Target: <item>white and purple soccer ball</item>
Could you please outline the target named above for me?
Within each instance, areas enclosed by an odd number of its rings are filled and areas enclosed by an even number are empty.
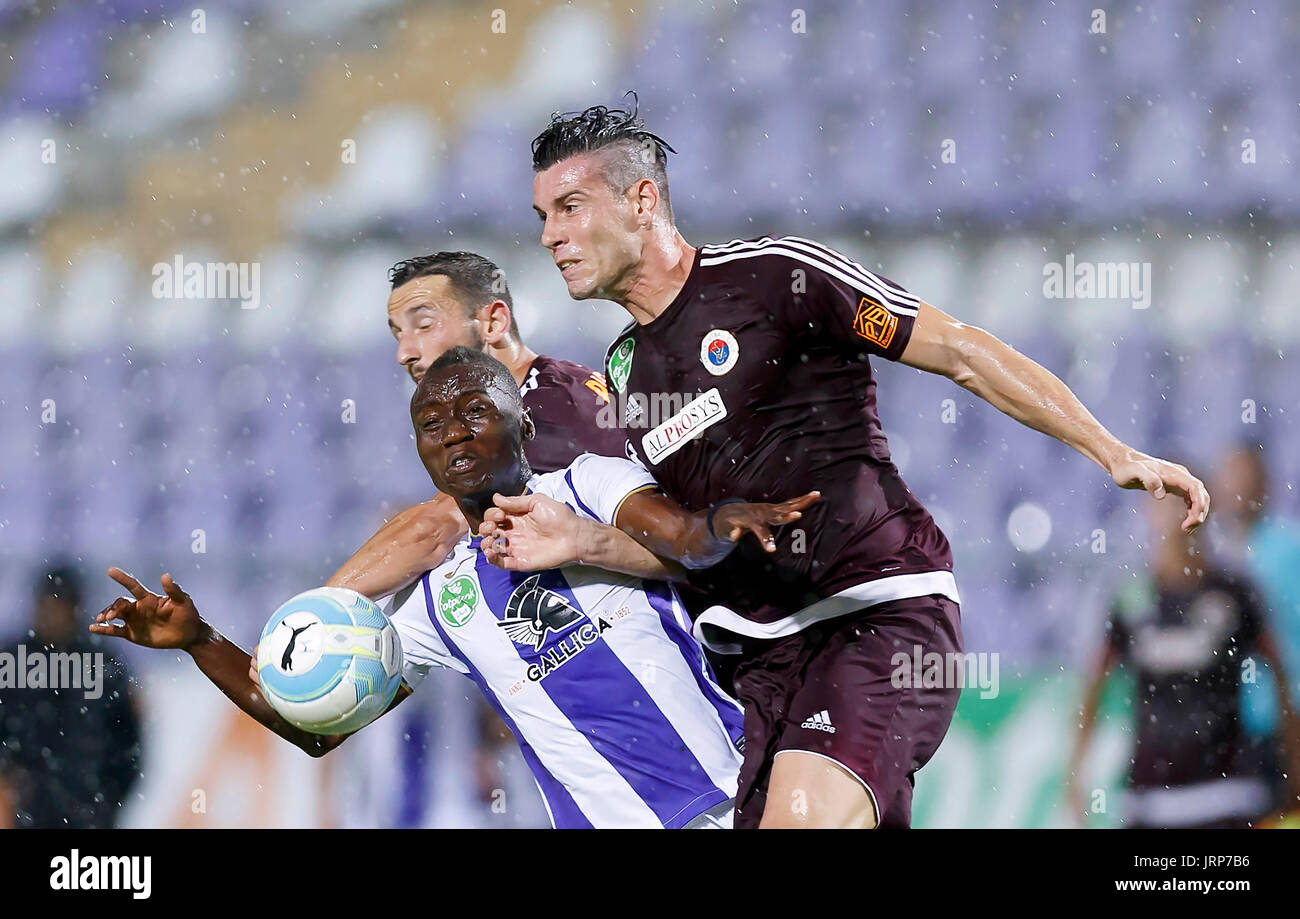
[[[349,733],[363,727],[386,710],[401,685],[402,651],[396,630],[376,604],[353,590],[322,587],[302,592],[279,607],[264,627],[257,649],[257,670],[265,699],[286,720],[305,731],[321,734]]]

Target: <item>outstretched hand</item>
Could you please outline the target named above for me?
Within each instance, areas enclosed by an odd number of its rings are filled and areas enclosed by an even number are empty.
[[[478,531],[482,539],[480,548],[490,563],[507,570],[545,570],[580,561],[582,556],[582,520],[565,505],[547,496],[533,493],[519,496],[493,495],[494,506],[487,510]]]
[[[769,527],[791,523],[801,518],[802,511],[820,499],[820,491],[812,491],[799,497],[776,503],[754,503],[740,502],[723,505],[715,511],[712,523],[713,532],[717,538],[732,542],[738,542],[746,532],[752,533],[767,552],[775,552],[775,540]]]
[[[110,577],[128,590],[133,599],[120,598],[98,613],[88,630],[96,634],[120,637],[144,647],[187,649],[196,641],[200,633],[202,621],[191,599],[167,572],[162,575],[161,582],[164,594],[156,594],[145,588],[135,577],[116,567],[107,569]]]
[[[1163,499],[1169,492],[1182,498],[1187,508],[1181,527],[1184,532],[1189,532],[1205,522],[1209,511],[1210,497],[1204,484],[1184,466],[1144,454],[1135,450],[1129,450],[1125,457],[1112,465],[1110,470],[1114,481],[1120,488],[1145,490],[1157,499]]]

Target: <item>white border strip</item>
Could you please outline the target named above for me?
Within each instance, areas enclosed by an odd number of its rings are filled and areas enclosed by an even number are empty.
[[[852,586],[836,594],[818,601],[787,617],[770,623],[758,623],[742,617],[726,607],[712,605],[697,618],[692,629],[693,636],[711,650],[723,654],[738,654],[741,650],[740,642],[710,641],[704,636],[703,625],[719,628],[740,636],[768,640],[795,634],[817,623],[871,606],[891,601],[937,594],[945,596],[959,604],[960,600],[953,572],[946,570],[890,576]]]

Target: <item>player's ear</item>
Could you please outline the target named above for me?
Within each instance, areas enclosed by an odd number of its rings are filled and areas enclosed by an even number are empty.
[[[650,178],[642,178],[629,188],[629,195],[638,213],[638,226],[642,229],[649,229],[653,221],[654,212],[662,209],[662,200],[656,184]]]
[[[502,300],[498,299],[491,302],[480,309],[480,320],[482,324],[482,338],[485,345],[490,346],[499,344],[509,336],[513,318],[510,307]]]
[[[522,438],[525,442],[533,439],[536,433],[536,428],[528,408],[523,407],[521,417],[521,428]]]

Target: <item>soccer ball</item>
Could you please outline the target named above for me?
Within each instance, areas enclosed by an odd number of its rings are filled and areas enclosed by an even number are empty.
[[[280,715],[300,729],[317,734],[349,733],[363,727],[386,710],[400,686],[403,656],[397,631],[375,604],[354,590],[323,587],[300,593],[277,609],[262,631],[257,650],[257,671],[265,698]]]

